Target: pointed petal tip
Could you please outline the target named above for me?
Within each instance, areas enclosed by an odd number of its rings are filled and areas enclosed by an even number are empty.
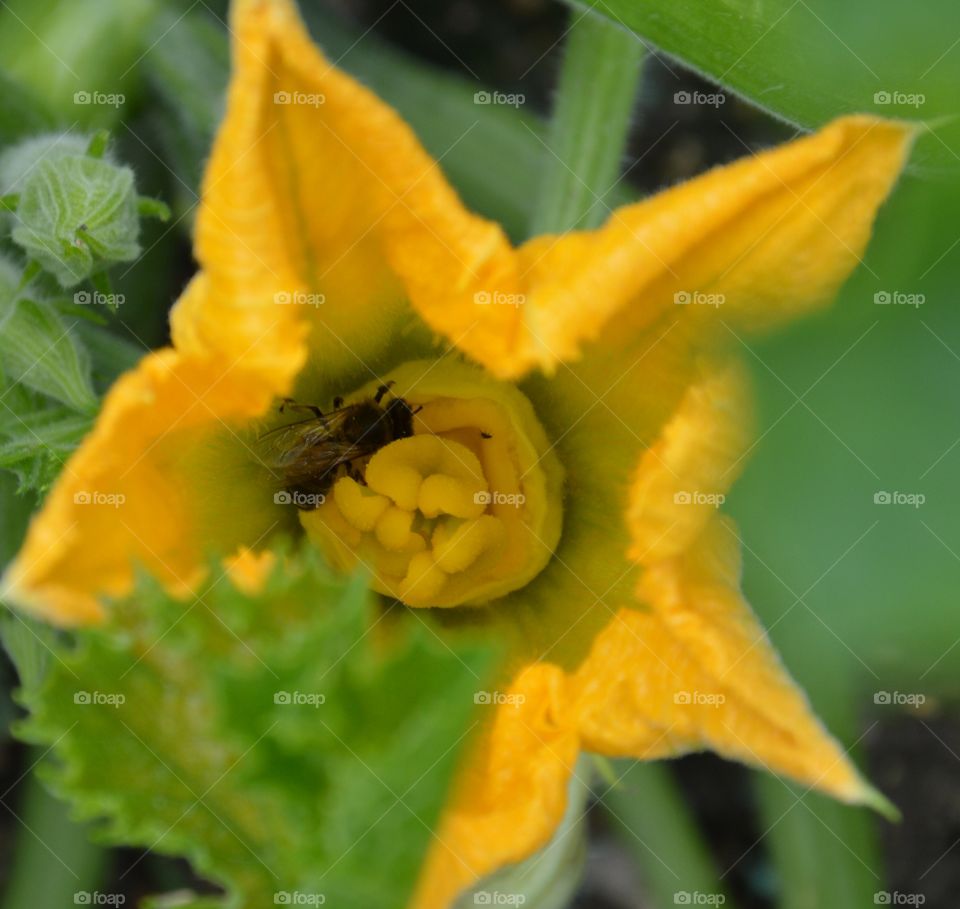
[[[900,823],[902,819],[902,813],[898,807],[878,789],[864,779],[861,784],[861,788],[856,799],[857,803],[874,811],[890,823]]]

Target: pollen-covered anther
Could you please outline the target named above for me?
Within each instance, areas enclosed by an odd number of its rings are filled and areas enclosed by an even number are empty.
[[[414,434],[390,442],[336,481],[331,494],[322,506],[299,516],[309,538],[323,549],[334,564],[347,570],[362,562],[371,571],[373,588],[415,607],[474,605],[493,600],[530,581],[548,560],[560,532],[560,469],[527,400],[516,388],[492,380],[466,364],[445,364],[427,372],[433,377],[450,379],[447,389],[428,387],[417,364],[406,364],[410,372],[420,374],[414,382],[405,381],[405,367],[390,375],[391,389],[415,410]]]
[[[347,523],[358,532],[373,532],[378,543],[391,553],[406,553],[412,555],[398,589],[403,600],[413,605],[426,603],[437,596],[446,584],[449,575],[469,569],[484,552],[501,544],[504,536],[501,520],[483,513],[491,499],[480,460],[467,446],[435,435],[420,435],[396,441],[375,454],[365,469],[366,487],[351,477],[341,477],[334,486],[334,503]],[[420,533],[413,529],[418,518],[424,529]]]

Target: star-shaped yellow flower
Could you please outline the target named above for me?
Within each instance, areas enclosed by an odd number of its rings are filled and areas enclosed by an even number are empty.
[[[277,532],[300,534],[345,568],[361,560],[372,569],[377,589],[416,608],[432,606],[438,634],[466,628],[493,636],[507,648],[498,691],[478,695],[488,706],[423,871],[415,904],[441,908],[480,877],[543,846],[562,817],[570,774],[578,751],[650,759],[703,748],[784,774],[852,803],[876,799],[782,668],[739,591],[739,546],[733,526],[716,511],[750,444],[744,376],[724,349],[731,335],[777,325],[828,302],[866,247],[874,216],[905,162],[913,132],[904,125],[857,115],[614,212],[600,230],[538,237],[514,249],[499,226],[466,211],[438,167],[395,113],[316,50],[290,0],[236,0],[232,15],[234,67],[226,114],[204,180],[195,251],[201,267],[172,314],[173,347],[149,355],[109,393],[96,427],[67,465],[4,580],[6,597],[60,625],[104,621],[103,596],[127,593],[140,563],[178,593],[196,588],[209,550],[230,559],[244,585],[256,585],[258,553]],[[329,409],[335,396],[366,402],[386,380],[394,383],[381,402],[406,401],[413,423],[335,481],[286,486],[257,440],[278,423],[276,400],[288,396]],[[291,495],[312,494],[320,507],[296,509]]]

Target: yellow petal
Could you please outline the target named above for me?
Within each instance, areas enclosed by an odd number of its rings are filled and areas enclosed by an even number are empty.
[[[524,385],[555,442],[568,476],[564,534],[553,563],[535,582],[500,608],[494,603],[482,615],[485,632],[509,646],[518,678],[551,678],[549,689],[529,688],[526,704],[499,708],[514,723],[549,713],[568,747],[619,756],[662,757],[707,747],[852,800],[870,801],[872,792],[818,722],[778,661],[738,591],[738,540],[716,514],[716,498],[732,484],[750,438],[749,402],[744,375],[735,364],[696,357],[701,331],[685,310],[668,314],[612,352],[592,350],[578,362],[560,367],[553,379],[533,378]],[[551,834],[558,815],[540,806],[563,804],[568,778],[557,765],[557,747],[521,759],[506,736],[486,739],[485,767],[512,767],[508,790],[497,790],[498,808],[479,809],[469,793],[493,791],[481,775],[464,778],[445,816],[459,818],[464,846],[458,847],[476,873],[531,855]],[[438,844],[423,876],[425,893],[452,880],[467,886],[466,868]],[[475,833],[486,823],[497,835]],[[574,762],[562,750],[567,774]],[[539,811],[540,825],[529,824]]]
[[[688,552],[653,566],[644,577],[638,594],[648,609],[621,610],[605,631],[595,639],[589,656],[578,670],[574,686],[579,688],[579,714],[583,747],[600,753],[649,759],[709,748],[727,757],[785,775],[849,802],[870,801],[874,794],[858,775],[842,748],[823,729],[800,690],[791,681],[739,591],[739,542],[731,524],[715,518]]]
[[[522,671],[504,691],[477,692],[484,703],[480,710],[492,711],[477,742],[472,744],[467,768],[458,775],[450,809],[445,812],[425,863],[410,909],[441,909],[449,906],[458,893],[501,866],[525,858],[548,841],[565,812],[568,782],[577,758],[577,738],[572,716],[564,710],[566,681],[561,670],[546,664],[535,664]]]
[[[584,341],[596,338],[613,345],[678,305],[712,318],[716,332],[723,333],[716,317],[753,328],[778,324],[829,301],[858,262],[866,246],[877,210],[891,189],[909,153],[915,129],[907,124],[853,115],[833,122],[817,133],[710,172],[645,201],[616,210],[600,230],[534,239],[523,248],[529,290],[525,312],[532,345],[539,347],[538,361],[545,366],[577,355]]]
[[[146,356],[136,369],[122,377],[108,393],[94,429],[69,460],[39,514],[33,519],[23,546],[3,577],[2,594],[8,601],[37,612],[57,624],[83,624],[102,618],[101,596],[121,596],[130,590],[136,566],[143,566],[175,592],[185,594],[195,586],[211,553],[230,554],[242,545],[253,546],[291,516],[273,504],[274,481],[243,434],[243,426],[270,407],[274,392],[259,373],[246,371],[243,364],[188,358],[169,348]]]
[[[322,378],[380,368],[381,357],[396,359],[398,336],[424,350],[427,338],[409,334],[410,304],[427,325],[500,377],[511,378],[576,357],[584,342],[601,336],[614,343],[659,317],[677,294],[720,296],[733,324],[769,324],[829,299],[859,259],[875,215],[905,160],[913,132],[906,125],[862,116],[841,119],[812,136],[716,170],[644,202],[620,209],[597,231],[537,238],[514,251],[499,227],[466,211],[434,162],[394,111],[327,61],[311,42],[291,0],[236,0],[233,13],[234,69],[226,115],[206,175],[197,227],[197,255],[214,288],[204,308],[175,317],[175,343],[188,336],[203,350],[226,349],[233,354],[269,323],[273,339],[255,355],[280,367],[291,354],[303,356],[295,323],[309,327],[313,371]]]
[[[208,347],[217,347],[223,324],[240,323],[235,334],[259,334],[265,321],[279,320],[275,343],[265,343],[263,353],[282,362],[290,345],[288,322],[296,319],[310,326],[313,364],[325,377],[348,371],[368,378],[370,365],[397,343],[398,331],[410,317],[407,297],[421,299],[441,320],[444,300],[472,297],[489,275],[499,273],[498,257],[509,253],[509,244],[499,226],[469,214],[406,124],[372,93],[328,62],[310,40],[290,0],[236,0],[232,14],[234,67],[226,113],[204,181],[196,237],[197,255],[213,286],[211,299],[191,330]],[[500,339],[502,306],[493,313]],[[443,299],[431,297],[441,287]]]
[[[650,565],[683,551],[694,541],[725,499],[725,495],[738,474],[750,441],[750,402],[745,375],[735,363],[712,369],[688,389],[675,414],[662,430],[659,440],[643,453],[630,492],[630,502],[627,517],[632,538],[631,555],[639,562]]]

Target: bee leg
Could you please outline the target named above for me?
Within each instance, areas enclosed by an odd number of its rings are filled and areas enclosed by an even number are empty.
[[[344,404],[344,399],[342,396],[338,396],[333,399],[333,409],[337,410],[342,408]]]
[[[379,387],[374,398],[375,403],[379,404],[383,398],[389,391],[390,389],[395,383],[392,380]]]
[[[298,403],[293,399],[288,397],[283,399],[283,403],[280,405],[279,412],[284,413],[286,408],[294,410],[306,410],[312,413],[315,417],[319,418],[323,417],[323,412],[318,406]]]
[[[490,439],[492,438],[492,434],[482,431],[481,432],[481,437],[486,440],[486,439]]]
[[[366,486],[365,477],[362,468],[351,466],[349,470],[349,474],[352,479],[360,485]]]

